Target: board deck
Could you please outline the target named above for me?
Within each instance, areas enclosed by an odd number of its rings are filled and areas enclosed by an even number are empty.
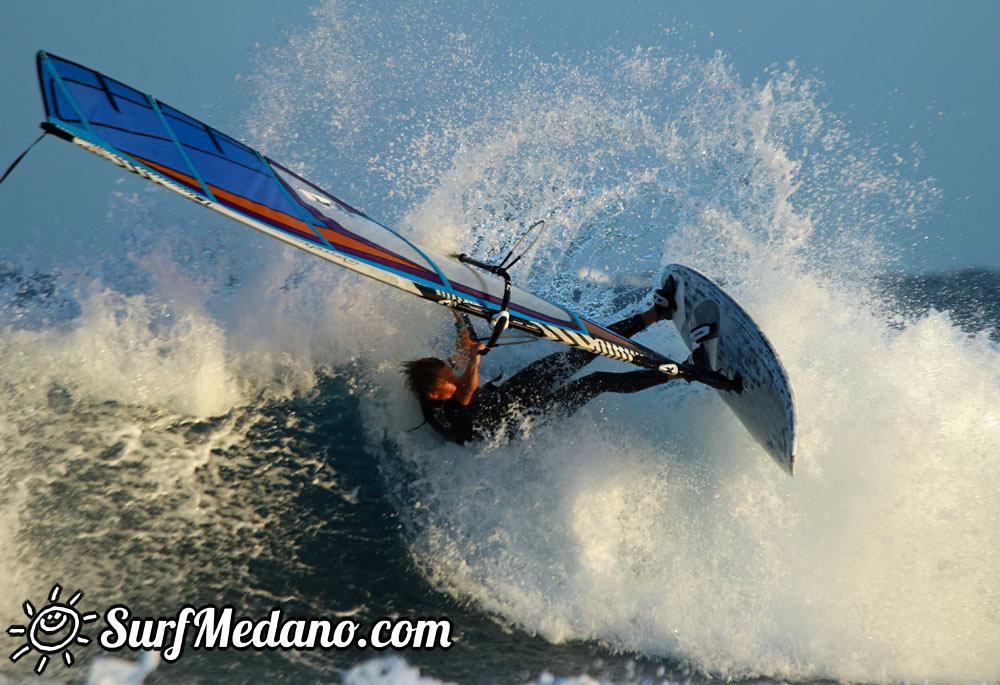
[[[672,263],[663,269],[663,280],[672,275],[675,280],[677,309],[672,320],[688,348],[692,350],[697,346],[695,333],[701,327],[714,324],[717,328],[717,337],[704,342],[710,368],[731,377],[738,373],[743,379],[743,390],[740,394],[719,390],[720,396],[736,415],[751,435],[788,473],[792,473],[795,453],[796,428],[793,396],[786,372],[773,347],[750,316],[721,288],[709,279],[691,268]]]

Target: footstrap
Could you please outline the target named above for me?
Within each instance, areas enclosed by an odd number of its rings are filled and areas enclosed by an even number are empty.
[[[674,313],[677,309],[676,298],[676,282],[672,274],[667,278],[662,287],[654,291],[653,296],[653,303],[657,311],[657,315],[660,320],[667,320],[672,319]]]

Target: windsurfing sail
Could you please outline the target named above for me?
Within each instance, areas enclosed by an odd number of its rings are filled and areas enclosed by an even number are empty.
[[[509,285],[502,276],[426,250],[252,148],[157,99],[94,70],[44,52],[37,53],[37,69],[47,117],[44,129],[143,177],[240,222],[315,255],[411,293],[468,314],[491,320],[504,311],[507,327],[646,368],[677,374],[677,365],[668,358],[545,299]]]

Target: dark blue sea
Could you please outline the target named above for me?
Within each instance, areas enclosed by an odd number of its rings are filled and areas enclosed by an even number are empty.
[[[940,196],[931,179],[885,159],[877,143],[854,136],[824,104],[822,85],[790,66],[747,85],[723,56],[696,57],[673,42],[573,59],[522,54],[465,34],[424,41],[407,11],[370,23],[337,3],[318,8],[315,25],[256,55],[247,93],[253,107],[221,112],[217,123],[195,103],[170,102],[244,139],[372,216],[436,251],[501,256],[537,218],[549,228],[514,270],[517,283],[604,322],[640,309],[665,263],[686,263],[719,281],[761,325],[788,369],[799,417],[796,474],[790,478],[753,442],[711,389],[672,384],[627,397],[601,397],[568,420],[523,422],[518,440],[465,447],[444,443],[426,426],[398,371],[398,361],[448,352],[453,334],[447,311],[295,251],[132,176],[108,190],[107,214],[78,217],[79,246],[58,246],[54,265],[25,253],[0,257],[0,614],[4,627],[26,623],[25,600],[40,609],[56,583],[89,611],[124,603],[139,617],[173,617],[183,605],[224,605],[255,619],[278,607],[288,616],[349,618],[365,625],[386,618],[448,618],[455,632],[450,650],[193,650],[151,672],[147,683],[439,683],[986,682],[1000,680],[1000,273],[985,269],[944,272],[900,267],[898,253]],[[93,643],[74,647],[71,668],[56,657],[41,676],[46,683],[84,682],[93,664],[135,653],[109,654]],[[541,342],[499,349],[485,359],[483,377],[510,372],[556,348]],[[0,663],[0,683],[32,682],[35,654]],[[642,343],[679,357],[683,344],[665,323],[642,334]],[[112,237],[113,249],[85,255],[90,234]],[[24,640],[3,634],[4,657]],[[606,359],[592,368],[628,370]]]

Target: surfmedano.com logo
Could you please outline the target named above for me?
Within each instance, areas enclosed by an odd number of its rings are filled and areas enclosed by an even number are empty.
[[[367,626],[349,619],[333,620],[325,618],[286,618],[280,608],[273,608],[266,617],[255,619],[235,616],[234,607],[210,605],[198,608],[186,604],[171,618],[139,618],[124,604],[114,604],[104,612],[105,629],[98,634],[97,642],[106,651],[113,652],[123,649],[158,652],[164,662],[170,663],[180,659],[188,642],[193,649],[279,650],[356,649],[448,649],[452,644],[452,626],[448,619],[380,619]],[[59,602],[62,589],[57,583],[48,594],[49,604],[37,610],[29,599],[22,606],[29,623],[9,625],[6,633],[22,642],[10,655],[10,661],[17,662],[33,651],[39,654],[34,670],[41,675],[53,657],[60,655],[67,668],[76,662],[70,647],[84,647],[93,640],[82,632],[86,624],[98,621],[100,614],[93,612],[82,613],[76,606],[84,594],[80,589],[65,602]]]
[[[29,620],[27,625],[12,625],[8,627],[7,634],[14,637],[25,637],[25,642],[10,655],[10,660],[14,663],[32,651],[36,651],[40,654],[34,670],[39,675],[43,673],[51,657],[61,653],[65,666],[71,666],[74,662],[74,657],[69,647],[77,645],[83,646],[88,645],[91,639],[81,633],[84,624],[96,621],[99,614],[92,612],[81,614],[75,605],[83,596],[83,592],[79,590],[65,603],[58,602],[62,588],[57,584],[52,587],[49,596],[49,604],[37,611],[29,600],[24,601],[23,610]]]

